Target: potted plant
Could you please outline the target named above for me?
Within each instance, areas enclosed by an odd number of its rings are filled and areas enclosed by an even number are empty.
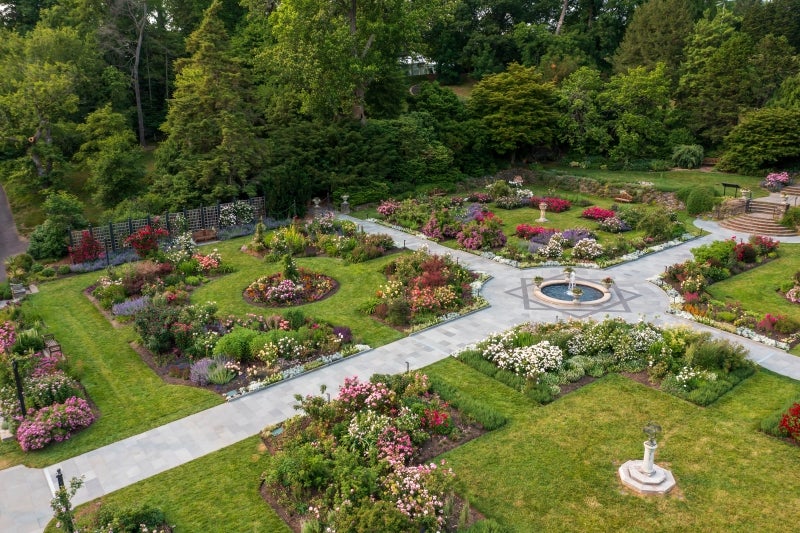
[[[607,289],[611,289],[609,288],[613,285],[614,281],[610,276],[603,278],[601,281],[606,288]]]
[[[534,284],[538,287],[539,287],[544,280],[545,279],[541,276],[535,276],[533,279]]]
[[[573,300],[573,302],[578,302],[583,293],[583,290],[579,287],[575,286],[572,290]]]

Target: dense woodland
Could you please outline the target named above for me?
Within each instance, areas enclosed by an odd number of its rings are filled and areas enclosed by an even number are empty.
[[[346,192],[354,203],[376,201],[428,186],[446,188],[468,176],[480,176],[512,164],[534,164],[550,160],[642,170],[666,166],[682,155],[719,156],[719,169],[757,175],[773,169],[796,169],[800,162],[800,0],[414,0],[102,0],[11,0],[3,4],[0,49],[0,172],[4,184],[36,191],[57,192],[71,173],[85,172],[96,203],[106,210],[105,220],[265,194],[270,213],[289,213],[315,196],[338,200]],[[436,77],[408,77],[399,58],[423,56],[436,64]],[[448,84],[470,87],[469,98],[458,98]],[[51,197],[57,212],[70,197]]]

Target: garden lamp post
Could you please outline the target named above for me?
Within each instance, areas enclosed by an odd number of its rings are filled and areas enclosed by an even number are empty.
[[[23,419],[26,415],[27,414],[25,405],[21,379],[18,368],[18,362],[15,358],[12,362],[13,375],[15,382],[17,395]]]

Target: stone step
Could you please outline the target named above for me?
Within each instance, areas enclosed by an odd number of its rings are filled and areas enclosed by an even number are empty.
[[[766,201],[757,200],[753,200],[750,205],[750,213],[762,213],[781,217],[785,209],[784,205]]]
[[[789,185],[791,186],[784,187],[781,191],[781,192],[794,196],[800,196],[800,185]]]
[[[774,236],[794,236],[798,234],[797,232],[782,226],[776,222],[765,218],[749,214],[745,214],[720,221],[720,226],[730,230],[739,231],[751,234]]]

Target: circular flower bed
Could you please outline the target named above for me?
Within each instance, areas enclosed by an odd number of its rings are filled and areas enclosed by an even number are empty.
[[[322,274],[299,268],[298,274],[294,280],[285,277],[284,273],[278,273],[260,278],[245,289],[244,296],[248,302],[277,307],[299,305],[320,300],[332,294],[338,286],[335,280]]]

